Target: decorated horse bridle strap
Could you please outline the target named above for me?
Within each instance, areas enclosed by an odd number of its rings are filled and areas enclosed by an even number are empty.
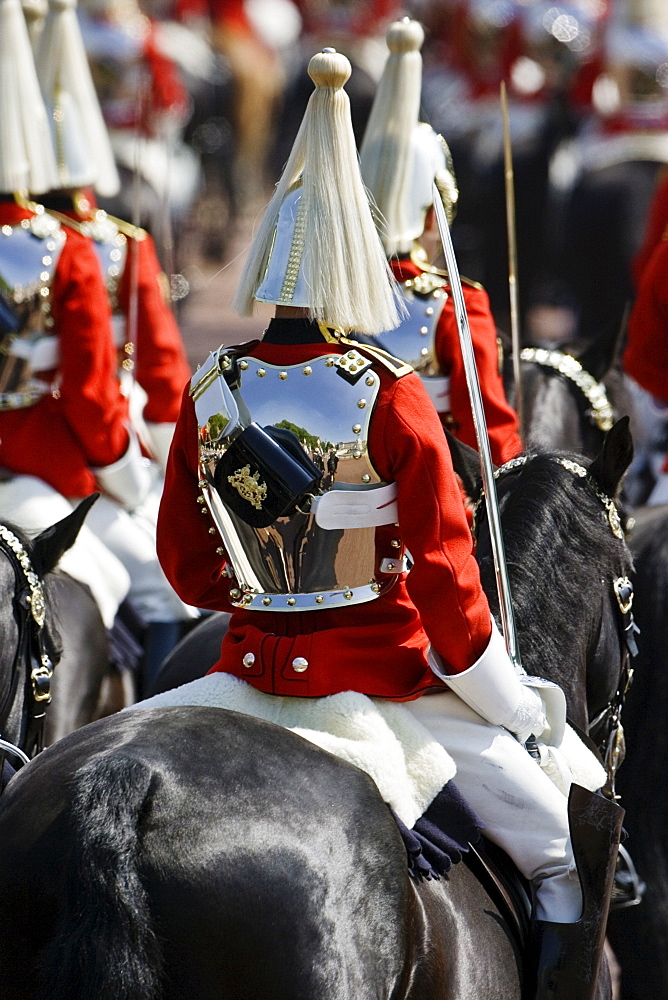
[[[633,601],[633,585],[629,578],[625,576],[613,579],[613,587],[619,611],[624,639],[624,650],[617,689],[613,698],[589,723],[589,730],[591,734],[605,722],[605,734],[597,741],[604,763],[608,780],[603,791],[610,799],[618,799],[615,786],[617,772],[624,760],[626,749],[623,725],[621,720],[622,710],[626,695],[631,685],[634,672],[630,662],[639,653],[635,636],[640,631],[635,622],[632,609]]]
[[[573,357],[556,350],[549,350],[541,348],[524,348],[520,354],[521,360],[534,363],[556,371],[574,384],[586,398],[590,406],[588,414],[590,421],[603,432],[609,431],[613,425],[614,417],[613,409],[608,399],[605,387],[583,368],[581,364]]]
[[[617,577],[611,582],[619,610],[624,638],[624,651],[617,690],[615,696],[589,725],[590,731],[607,719],[607,732],[601,751],[608,779],[604,792],[612,799],[616,798],[615,789],[616,773],[623,760],[625,749],[621,715],[622,706],[633,676],[629,660],[638,653],[635,636],[639,629],[635,623],[632,610],[633,596],[633,586],[628,577]],[[620,540],[625,539],[619,513],[613,499],[603,492],[590,478],[588,482],[597,497],[606,509],[608,524],[614,536]],[[557,456],[545,456],[579,478],[587,478],[587,468],[572,460]],[[494,471],[495,480],[506,473],[522,467],[532,460],[537,455],[520,455]],[[476,533],[476,520],[483,497],[482,490],[473,507],[473,532]]]
[[[54,664],[46,648],[46,604],[42,580],[34,570],[26,548],[16,534],[3,524],[0,524],[0,547],[5,553],[14,567],[17,579],[16,602],[19,612],[19,641],[13,668],[14,674],[18,672],[22,653],[29,657],[30,672],[27,690],[28,697],[27,714],[23,744],[28,753],[37,752],[43,748],[43,733],[46,707],[51,700],[51,682]],[[27,753],[16,747],[13,754],[21,760]],[[15,689],[18,679],[11,684],[9,702]],[[6,750],[4,739],[0,744],[0,754]]]
[[[620,517],[616,506],[612,498],[599,489],[590,478],[589,483],[597,497],[606,509],[609,526],[614,536],[621,540],[625,539]],[[557,456],[550,455],[540,457],[547,457],[552,461],[560,465],[579,478],[586,478],[588,474],[587,469],[575,461]],[[494,471],[494,479],[498,479],[506,473],[522,467],[538,455],[520,455],[501,466]],[[483,499],[484,494],[482,488],[480,494],[474,504],[473,509],[473,520],[474,534],[477,514]]]

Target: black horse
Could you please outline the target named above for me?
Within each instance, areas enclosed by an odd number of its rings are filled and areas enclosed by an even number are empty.
[[[633,683],[628,692],[623,714],[627,743],[627,757],[619,772],[618,787],[627,810],[626,826],[629,832],[639,876],[647,885],[642,905],[612,913],[609,926],[610,938],[621,965],[621,995],[624,1000],[640,1000],[646,997],[661,1000],[668,998],[668,803],[663,792],[665,781],[665,763],[668,757],[668,672],[665,668],[668,645],[668,507],[662,506],[639,511],[630,542],[635,562],[634,576],[636,616],[640,631]]]
[[[31,757],[45,739],[45,711],[56,689],[55,717],[50,719],[46,739],[68,732],[90,719],[108,657],[105,628],[92,597],[87,589],[56,569],[61,556],[74,542],[89,508],[97,498],[93,495],[77,507],[71,514],[29,541],[19,528],[8,523],[0,526],[0,667],[0,737]],[[69,637],[67,652],[63,652],[60,642],[61,628]],[[57,664],[62,665],[62,674],[55,688],[52,675]],[[21,758],[10,752],[10,763],[15,766]]]
[[[614,341],[608,344],[598,342],[563,345],[558,349],[552,346],[525,347],[521,352],[520,373],[522,382],[523,436],[525,446],[530,448],[568,450],[593,459],[599,452],[606,434],[616,419],[626,414],[632,416],[632,404],[619,363],[618,344]],[[504,367],[504,379],[508,400],[517,407],[517,395],[510,356],[506,356]]]
[[[172,708],[138,710],[94,723],[49,748],[14,778],[0,803],[0,1000],[137,1000],[230,1000],[349,1000],[520,999],[522,960],[503,907],[464,863],[452,868],[449,878],[415,884],[408,876],[403,840],[369,777],[280,728],[221,709]],[[504,518],[513,525],[506,543],[513,582],[519,595],[518,621],[528,669],[567,680],[572,712],[576,719],[585,695],[573,699],[605,626],[618,655],[607,667],[616,673],[620,660],[620,632],[603,614],[611,577],[627,572],[629,556],[623,540],[612,535],[603,494],[614,494],[630,458],[628,427],[624,421],[608,436],[605,448],[584,477],[555,457],[535,458],[502,478]],[[603,976],[600,996],[610,996],[609,981]]]

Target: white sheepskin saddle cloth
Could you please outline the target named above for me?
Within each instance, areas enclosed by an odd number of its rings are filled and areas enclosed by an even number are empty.
[[[372,699],[362,694],[349,691],[317,699],[298,698],[265,694],[242,680],[222,672],[216,672],[141,702],[131,708],[158,707],[179,705],[217,707],[248,714],[287,728],[318,746],[367,772],[375,782],[382,797],[410,830],[437,795],[456,773],[455,763],[447,752],[401,704]]]

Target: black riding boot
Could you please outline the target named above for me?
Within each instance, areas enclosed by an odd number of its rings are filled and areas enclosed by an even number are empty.
[[[609,906],[624,810],[615,803],[574,784],[569,795],[569,821],[574,854],[583,893],[583,912],[579,921],[569,924],[536,921],[533,928],[534,953],[537,964],[535,975],[535,992],[532,988],[525,994],[539,1000],[594,1000],[601,965]]]

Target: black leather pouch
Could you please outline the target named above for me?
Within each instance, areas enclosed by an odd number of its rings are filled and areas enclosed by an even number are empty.
[[[312,496],[318,493],[322,472],[303,450],[297,438],[290,430],[270,426],[263,428],[253,421],[238,435],[217,463],[213,477],[215,486],[224,504],[252,527],[266,527],[280,517],[290,515],[298,509],[307,510]]]

